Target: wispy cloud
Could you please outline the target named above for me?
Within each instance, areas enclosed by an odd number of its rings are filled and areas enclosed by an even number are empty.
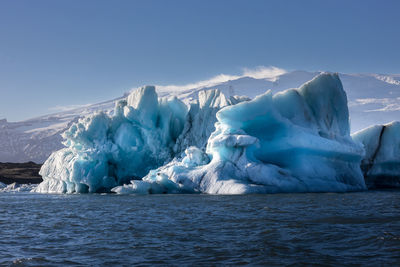
[[[389,104],[384,107],[376,109],[366,110],[366,112],[385,112],[396,111],[400,111],[400,103],[396,103],[392,104]]]
[[[268,67],[262,66],[260,66],[253,69],[245,68],[244,68],[243,72],[243,76],[250,77],[257,79],[272,79],[274,80],[279,76],[286,73],[287,71],[283,69],[272,66]]]
[[[283,69],[272,66],[260,66],[252,69],[248,68],[244,68],[241,75],[237,75],[221,74],[206,80],[196,82],[183,85],[156,85],[157,91],[161,92],[170,91],[183,91],[195,88],[202,88],[214,86],[220,83],[226,82],[230,80],[235,80],[244,77],[249,77],[259,79],[267,79],[273,81],[277,79],[281,75],[286,73],[287,71]],[[131,90],[135,90],[135,88]]]
[[[397,79],[395,79],[396,75],[390,75],[392,76],[386,75],[380,75],[374,74],[375,78],[384,82],[395,85],[400,85],[400,79],[399,81],[397,76]]]
[[[210,79],[197,82],[184,85],[165,85],[167,86],[160,85],[156,85],[157,90],[160,91],[181,91],[196,88],[208,87],[213,86],[220,83],[226,82],[230,80],[234,80],[243,77],[241,76],[221,74]]]

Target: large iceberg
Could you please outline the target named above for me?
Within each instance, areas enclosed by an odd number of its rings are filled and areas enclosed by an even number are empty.
[[[134,181],[129,185],[112,189],[116,193],[175,192],[196,192],[218,194],[266,193],[285,192],[340,192],[366,189],[360,165],[364,151],[361,145],[354,142],[350,136],[346,95],[337,74],[322,74],[298,89],[292,89],[273,95],[269,92],[257,97],[253,100],[224,108],[217,113],[216,129],[208,140],[206,152],[194,147],[187,148],[181,160],[175,160],[149,173],[141,182]],[[150,183],[147,187],[143,186],[144,182]]]
[[[289,192],[340,192],[366,189],[360,165],[364,152],[363,146],[350,137],[347,97],[337,74],[324,73],[297,89],[290,89],[274,95],[269,91],[252,100],[242,97],[226,97],[217,90],[203,91],[196,102],[187,107],[177,98],[170,99],[158,98],[154,87],[146,86],[132,93],[126,100],[119,101],[112,116],[101,113],[85,118],[74,124],[63,135],[67,147],[52,154],[43,166],[40,172],[44,180],[35,191],[42,192],[105,192],[112,191],[118,193],[196,193],[229,194]]]
[[[146,86],[135,91],[128,96],[127,100],[122,100],[116,103],[114,114],[110,116],[102,112],[81,119],[70,127],[63,135],[65,148],[51,154],[42,167],[40,171],[44,181],[37,187],[36,192],[63,193],[108,192],[113,187],[127,183],[132,180],[139,180],[147,174],[150,170],[158,167],[170,161],[188,146],[205,146],[209,135],[214,130],[215,114],[221,108],[238,102],[241,98],[234,98],[228,99],[217,90],[200,92],[199,99],[188,108],[185,104],[175,97],[168,99],[158,97],[153,86]]]
[[[372,126],[353,134],[353,139],[357,142],[362,143],[365,149],[365,156],[362,161],[361,168],[364,174],[366,183],[369,188],[394,187],[400,187],[400,122],[393,122],[388,124]]]

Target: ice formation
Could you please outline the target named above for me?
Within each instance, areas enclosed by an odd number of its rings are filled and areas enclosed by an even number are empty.
[[[364,174],[366,183],[369,188],[384,187],[400,187],[400,122],[393,122],[388,124],[371,126],[352,135],[354,141],[362,143],[365,149],[365,156],[362,161],[361,168]]]
[[[353,142],[350,136],[346,95],[337,74],[322,74],[298,89],[292,89],[273,95],[268,92],[250,101],[224,108],[217,113],[217,127],[208,140],[206,153],[195,147],[187,148],[182,160],[175,160],[149,173],[139,184],[135,181],[124,187],[117,187],[113,191],[118,193],[173,192],[198,192],[216,194],[235,194],[252,193],[345,191],[364,190],[365,185],[360,166],[363,150],[362,146]],[[144,186],[147,181],[150,185]]]
[[[347,98],[337,74],[324,73],[297,89],[290,89],[274,95],[269,91],[251,100],[238,97],[227,98],[217,90],[204,91],[200,93],[198,100],[188,108],[177,98],[168,99],[158,98],[154,87],[147,86],[135,91],[126,100],[117,103],[113,117],[102,113],[83,119],[71,126],[63,135],[67,147],[52,154],[43,166],[40,172],[44,180],[35,191],[42,192],[95,192],[112,191],[118,193],[196,193],[228,194],[294,192],[340,192],[366,189],[360,165],[364,150],[361,144],[354,142],[350,136]]]
[[[34,190],[37,186],[36,184],[19,184],[15,182],[11,184],[7,185],[3,183],[0,182],[0,192],[2,193],[21,192],[29,192]]]
[[[215,114],[220,108],[240,101],[235,98],[228,99],[217,90],[213,90],[200,93],[198,101],[190,106],[189,111],[184,103],[174,97],[167,99],[158,97],[153,86],[147,86],[134,91],[127,99],[117,102],[113,116],[101,113],[81,119],[63,133],[65,148],[55,152],[47,159],[40,171],[44,180],[35,191],[40,192],[58,193],[89,192],[107,192],[115,186],[127,183],[131,180],[138,180],[145,176],[150,170],[158,167],[170,161],[186,147],[192,145],[205,146],[209,134],[214,130]]]

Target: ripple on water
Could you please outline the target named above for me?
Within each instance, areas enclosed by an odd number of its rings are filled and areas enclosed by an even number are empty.
[[[400,231],[400,191],[372,191],[357,193],[335,194],[289,194],[237,196],[183,195],[122,196],[108,195],[44,195],[28,193],[0,193],[0,248],[0,265],[119,265],[123,264],[166,265],[172,264],[195,265],[200,264],[204,265],[217,264],[224,265],[243,264],[266,265],[314,264],[341,265],[345,264],[368,265],[386,265],[399,263]]]

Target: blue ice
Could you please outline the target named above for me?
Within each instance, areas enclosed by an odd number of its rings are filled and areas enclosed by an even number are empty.
[[[131,93],[126,100],[119,101],[112,116],[102,113],[81,119],[70,127],[63,135],[66,148],[54,152],[45,163],[40,172],[44,180],[37,188],[37,192],[67,193],[104,192],[148,194],[152,193],[194,193],[227,194],[292,192],[339,192],[365,190],[366,186],[360,164],[365,158],[365,145],[360,141],[354,141],[350,135],[349,116],[346,93],[337,74],[323,73],[296,89],[290,89],[273,95],[270,90],[252,100],[242,97],[227,97],[217,90],[203,91],[195,102],[187,106],[176,98],[158,98],[154,87],[146,86]]]

